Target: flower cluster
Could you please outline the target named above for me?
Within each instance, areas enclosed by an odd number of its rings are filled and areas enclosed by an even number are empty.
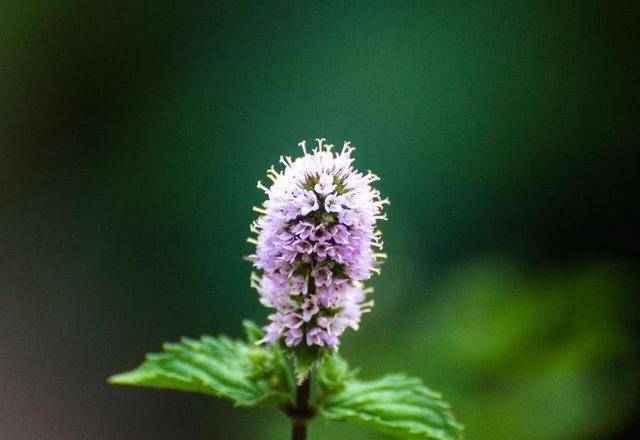
[[[381,208],[388,202],[370,185],[379,178],[371,173],[360,173],[352,167],[354,148],[346,141],[340,153],[331,153],[332,145],[324,144],[325,139],[317,139],[318,147],[308,154],[304,140],[299,144],[305,154],[294,160],[290,157],[280,157],[284,170],[278,173],[273,166],[266,174],[274,182],[269,189],[259,182],[257,186],[269,196],[261,208],[253,208],[262,215],[250,226],[257,237],[248,240],[256,245],[256,252],[248,258],[263,275],[252,274],[252,286],[257,289],[262,305],[276,310],[269,317],[270,323],[265,327],[266,335],[263,342],[274,342],[282,338],[287,346],[296,346],[302,343],[337,348],[340,336],[348,326],[357,330],[362,313],[369,311],[373,303],[365,298],[369,290],[364,288],[362,281],[369,278],[385,255],[378,252],[382,249],[381,233],[375,229],[376,221],[386,217]]]

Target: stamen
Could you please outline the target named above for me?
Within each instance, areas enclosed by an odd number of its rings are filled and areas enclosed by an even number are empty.
[[[305,156],[307,155],[306,146],[306,141],[304,140],[297,145],[300,147],[301,147]]]
[[[270,192],[269,188],[263,185],[261,181],[258,181],[257,184],[257,188],[258,188],[264,191],[265,193],[269,194]]]
[[[264,209],[259,207],[254,206],[253,208],[252,206],[252,210],[263,215],[267,215],[268,214],[267,210]]]

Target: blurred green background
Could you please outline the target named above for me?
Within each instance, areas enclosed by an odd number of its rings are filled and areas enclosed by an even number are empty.
[[[639,15],[631,2],[234,2],[10,1],[0,3],[0,439],[285,439],[288,435],[287,419],[275,411],[243,411],[204,396],[107,386],[107,375],[137,366],[146,351],[157,350],[163,340],[204,333],[239,335],[242,317],[264,322],[266,315],[248,285],[248,226],[263,196],[254,184],[281,154],[296,155],[298,140],[325,137],[336,145],[350,139],[358,148],[356,165],[382,175],[379,187],[390,198],[389,221],[382,225],[389,261],[374,282],[376,306],[359,331],[347,335],[341,352],[369,378],[396,369],[419,375],[446,395],[472,440],[635,439],[640,378],[637,313],[639,253],[636,205],[640,199],[637,53],[634,43]],[[364,429],[318,421],[311,426],[311,439],[382,439]]]

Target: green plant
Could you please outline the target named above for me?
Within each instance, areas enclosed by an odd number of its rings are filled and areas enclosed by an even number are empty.
[[[363,174],[352,168],[351,147],[347,142],[340,153],[331,153],[331,145],[324,145],[324,139],[318,139],[318,147],[308,154],[304,142],[299,143],[305,154],[294,161],[290,157],[280,158],[286,169],[279,174],[273,167],[267,172],[274,184],[269,188],[258,183],[268,196],[262,207],[254,208],[262,216],[251,225],[258,237],[249,240],[256,245],[256,253],[247,258],[261,274],[252,274],[252,286],[258,291],[261,303],[275,312],[269,316],[270,323],[261,329],[251,322],[244,321],[246,340],[233,340],[224,336],[214,337],[206,335],[198,339],[183,338],[177,343],[165,343],[162,353],[147,355],[146,361],[135,370],[113,376],[108,380],[116,384],[166,388],[227,398],[240,407],[275,406],[283,410],[292,421],[292,440],[305,440],[309,421],[317,415],[330,420],[356,423],[406,438],[450,440],[461,439],[463,430],[440,395],[426,387],[420,379],[394,374],[370,381],[363,381],[337,353],[342,333],[348,328],[358,329],[362,315],[370,310],[374,303],[367,298],[372,291],[363,284],[379,267],[386,255],[379,252],[382,248],[381,233],[375,229],[377,220],[386,218],[381,208],[388,202],[370,185],[378,179],[373,173]]]

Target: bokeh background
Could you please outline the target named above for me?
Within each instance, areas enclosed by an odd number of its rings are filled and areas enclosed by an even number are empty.
[[[640,255],[637,208],[640,184],[637,51],[634,44],[639,15],[631,2],[239,2],[15,1],[0,1],[0,439],[7,439],[284,439],[289,429],[285,417],[273,410],[235,410],[224,401],[166,391],[107,386],[107,375],[136,367],[146,351],[158,350],[163,340],[206,333],[240,336],[242,317],[264,322],[266,315],[248,285],[248,226],[263,196],[254,184],[281,154],[296,155],[298,140],[323,137],[339,145],[347,138],[357,146],[357,165],[383,176],[379,187],[392,201],[383,230],[390,259],[374,283],[376,306],[359,331],[346,335],[342,352],[368,379],[395,369],[418,375],[447,396],[472,440],[635,439],[639,419],[638,282]],[[380,435],[355,427],[318,421],[311,426],[311,439],[383,439]]]

